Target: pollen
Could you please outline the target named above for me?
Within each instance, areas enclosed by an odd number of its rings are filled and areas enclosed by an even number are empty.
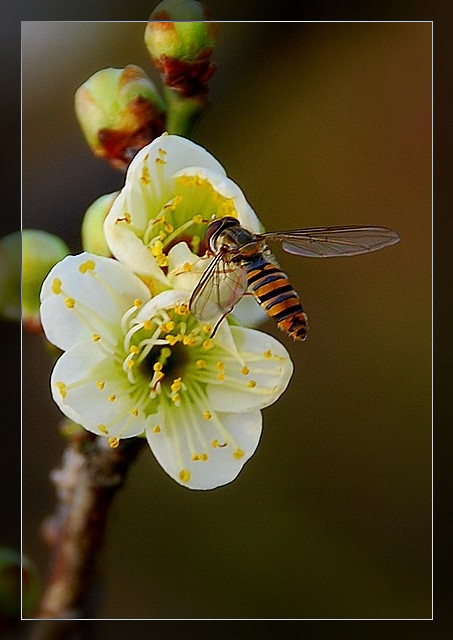
[[[250,380],[247,384],[248,387],[251,388],[255,388],[257,383],[256,382],[255,380]]]
[[[212,331],[212,326],[208,324],[207,324],[203,326],[203,330],[206,334],[210,335]]]
[[[61,293],[61,289],[62,281],[58,278],[54,278],[52,283],[51,288],[52,291],[55,295],[59,295]]]
[[[74,308],[75,304],[75,302],[74,298],[70,297],[66,297],[64,301],[65,306],[70,309]]]
[[[179,336],[175,336],[171,334],[169,334],[165,336],[165,340],[172,346],[174,346],[178,341],[179,343]]]
[[[158,149],[158,153],[159,153],[161,157],[165,157],[166,154],[167,156],[167,151],[165,149],[161,148]]]
[[[187,304],[183,304],[185,303],[178,305],[175,307],[175,311],[177,315],[182,315],[180,316],[187,315],[189,311],[188,308]]]
[[[152,245],[151,248],[151,252],[154,257],[156,257],[160,256],[163,252],[163,250],[164,246],[162,241],[158,239],[156,239]]]
[[[234,458],[239,460],[240,459],[245,455],[244,451],[241,449],[239,448],[234,451],[233,456]]]
[[[92,337],[93,342],[97,343],[98,342],[101,340],[101,336],[98,334],[93,334]]]
[[[218,439],[213,439],[211,443],[211,445],[213,448],[217,448],[219,446],[219,442]]]
[[[117,448],[119,445],[119,439],[115,437],[112,437],[108,439],[108,443],[111,448]]]
[[[129,351],[131,353],[138,354],[140,350],[138,346],[136,345],[131,345]]]
[[[97,380],[96,385],[98,388],[98,389],[103,390],[105,387],[105,382],[103,381],[98,381]]]
[[[137,408],[133,408],[130,413],[135,417],[138,417],[139,413],[139,410]]]
[[[200,459],[199,454],[195,453],[193,453],[191,457],[192,461],[198,461]]]
[[[178,475],[180,480],[185,483],[189,482],[191,476],[190,471],[186,469],[182,469],[179,473]]]
[[[143,324],[145,330],[150,331],[152,327],[152,321],[150,320],[145,320]]]
[[[221,373],[218,373],[217,377],[219,381],[223,382],[225,379],[225,374],[223,372],[219,372]]]
[[[139,299],[135,299],[133,303],[136,308],[138,308],[142,306],[142,301]]]
[[[181,378],[175,378],[171,386],[171,390],[176,393],[176,392],[180,391],[182,386],[181,382]]]
[[[249,368],[247,366],[243,366],[240,371],[242,375],[248,375],[250,372]]]
[[[142,169],[142,172],[140,178],[141,182],[146,185],[150,184],[150,180],[149,171],[148,167],[145,164]],[[156,163],[159,159],[161,162],[165,162],[160,159],[161,158],[157,159],[156,157]]]
[[[210,420],[212,419],[212,415],[210,411],[209,410],[205,410],[203,414],[203,418],[206,420]]]
[[[205,360],[200,359],[196,361],[196,367],[199,369],[205,369],[207,365]]]
[[[62,398],[65,398],[67,394],[66,388],[66,384],[65,383],[60,381],[61,382],[56,382],[56,386],[60,392]]]
[[[171,321],[166,322],[161,325],[161,331],[165,333],[170,333],[175,327],[175,323],[173,320],[169,320]]]
[[[109,397],[109,401],[112,402],[114,402],[116,400],[116,396],[115,394],[111,394]]]
[[[214,343],[212,339],[208,339],[203,342],[203,348],[207,350],[211,349],[214,347]]]
[[[156,157],[155,160],[156,164],[158,164],[162,165],[166,164],[166,162],[163,158],[159,157]],[[148,179],[149,181],[149,177],[148,175]],[[143,181],[143,176],[142,179]]]
[[[79,270],[81,273],[85,273],[88,271],[93,271],[95,267],[95,262],[92,260],[87,260],[79,265]]]
[[[155,434],[161,433],[161,429],[160,425],[155,425],[152,430]]]

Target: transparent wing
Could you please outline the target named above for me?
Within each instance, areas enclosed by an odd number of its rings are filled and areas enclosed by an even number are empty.
[[[282,247],[287,253],[309,257],[327,257],[350,256],[375,251],[399,242],[399,235],[391,229],[378,226],[337,226],[335,227],[327,227],[311,228],[289,231],[264,233],[259,236],[269,240],[274,240],[282,242]]]
[[[243,268],[228,260],[224,254],[219,253],[214,258],[201,277],[191,296],[189,303],[189,309],[192,314],[202,321],[211,323],[216,328],[225,315],[229,313],[245,292],[247,288],[247,273]]]

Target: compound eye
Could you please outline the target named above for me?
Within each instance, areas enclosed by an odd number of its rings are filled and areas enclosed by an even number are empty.
[[[233,226],[237,226],[238,222],[235,218],[228,216],[212,221],[208,226],[206,230],[205,237],[205,242],[208,247],[213,251],[215,251],[215,243],[217,238],[219,234],[227,228]]]

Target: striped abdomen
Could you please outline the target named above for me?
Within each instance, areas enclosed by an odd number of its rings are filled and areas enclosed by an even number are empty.
[[[259,303],[269,316],[277,322],[277,326],[296,340],[305,340],[308,328],[307,317],[303,310],[298,296],[289,282],[287,276],[273,263],[261,256],[244,265],[247,271],[249,288]]]

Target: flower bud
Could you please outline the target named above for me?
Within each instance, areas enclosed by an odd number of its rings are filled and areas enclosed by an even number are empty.
[[[104,233],[104,221],[113,203],[119,192],[114,192],[102,196],[97,199],[90,205],[86,211],[83,219],[81,228],[82,246],[85,251],[99,255],[109,257],[113,256],[106,241]]]
[[[39,306],[40,302],[39,297],[42,284],[50,269],[59,261],[69,254],[69,250],[63,240],[56,236],[41,230],[28,229],[22,231],[22,318],[25,326],[31,330],[36,330],[40,327]]]
[[[208,81],[215,70],[215,65],[209,62],[216,42],[217,34],[217,24],[206,20],[207,14],[203,6],[195,0],[164,0],[155,9],[151,15],[145,31],[145,43],[155,65],[159,69],[164,83],[186,97],[205,94],[208,89]]]
[[[21,233],[17,231],[6,236],[0,239],[0,316],[5,319],[19,321],[21,317],[21,286],[20,282],[21,274]]]
[[[132,159],[141,148],[163,133],[165,122],[164,116],[165,105],[153,82],[141,68],[131,64],[122,69],[109,68],[98,71],[77,89],[75,96],[75,111],[88,145],[96,156],[105,158],[117,169],[125,170]]]

